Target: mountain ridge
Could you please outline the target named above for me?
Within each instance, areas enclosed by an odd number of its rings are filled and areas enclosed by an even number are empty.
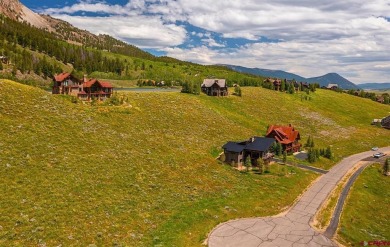
[[[389,90],[390,88],[390,82],[387,82],[383,83],[364,83],[357,85],[363,89],[376,90]]]
[[[249,68],[241,66],[222,64],[225,66],[238,72],[242,72],[251,74],[255,75],[259,75],[267,77],[288,79],[289,81],[294,79],[298,81],[302,81],[312,83],[318,82],[321,86],[326,86],[331,83],[335,83],[344,89],[359,89],[359,86],[348,80],[336,73],[328,73],[324,75],[316,77],[306,78],[293,73],[291,73],[281,70],[274,70],[258,68]]]

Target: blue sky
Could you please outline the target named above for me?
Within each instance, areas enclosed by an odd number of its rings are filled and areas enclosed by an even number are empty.
[[[338,73],[355,83],[368,82],[390,82],[390,13],[390,0],[373,0],[369,1],[353,0],[338,1],[332,0],[323,1],[301,0],[276,0],[272,1],[256,0],[247,0],[243,1],[231,0],[114,0],[98,1],[94,0],[62,1],[57,0],[43,1],[22,0],[21,2],[34,11],[51,15],[69,22],[77,27],[88,30],[95,34],[104,33],[139,47],[157,55],[165,55],[202,64],[213,64],[220,63],[272,69],[280,69],[307,77],[319,76],[331,72]]]

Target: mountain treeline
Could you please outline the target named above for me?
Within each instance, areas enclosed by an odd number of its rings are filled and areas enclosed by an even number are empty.
[[[27,71],[34,71],[37,75],[49,76],[60,70],[59,62],[53,64],[45,61],[46,57],[39,54],[46,55],[65,64],[71,64],[75,70],[83,71],[90,73],[97,71],[110,72],[120,74],[125,68],[125,63],[118,58],[112,59],[103,56],[102,52],[98,50],[89,49],[84,46],[73,45],[62,41],[55,37],[52,33],[15,21],[0,15],[0,54],[9,58],[11,63],[15,65],[14,68],[19,70],[23,73]]]

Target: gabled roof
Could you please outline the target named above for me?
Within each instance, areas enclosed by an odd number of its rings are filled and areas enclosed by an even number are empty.
[[[203,83],[202,83],[201,87],[210,87],[214,85],[215,84],[216,84],[220,87],[226,87],[226,80],[224,79],[204,79]]]
[[[330,89],[334,87],[338,88],[338,84],[328,84],[327,88]]]
[[[269,150],[269,149],[275,141],[275,139],[273,138],[259,137],[254,137],[249,140],[250,141],[238,142],[227,142],[222,148],[226,150],[226,151],[235,152],[242,152],[243,150],[252,151],[256,151],[263,152]]]
[[[280,143],[284,144],[288,144],[300,139],[299,131],[295,130],[291,125],[287,126],[283,126],[271,125],[268,129],[266,136],[268,136],[266,137],[272,136]]]
[[[62,82],[70,76],[71,76],[71,74],[66,72],[64,72],[58,75],[54,76],[54,80],[57,82]]]
[[[268,150],[272,145],[275,141],[275,139],[274,138],[260,137],[254,137],[253,140],[253,142],[249,142],[246,146],[245,149],[251,151],[261,151],[263,152]]]
[[[241,143],[233,142],[227,142],[226,144],[221,147],[227,151],[236,152],[238,152],[238,153],[243,151],[246,145]]]
[[[90,79],[90,80],[84,83],[83,86],[84,88],[88,88],[95,84],[96,82],[99,83],[102,88],[112,88],[114,87],[110,84],[112,83],[100,81],[96,79]]]

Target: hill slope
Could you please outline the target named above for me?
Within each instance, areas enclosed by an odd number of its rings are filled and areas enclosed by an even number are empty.
[[[364,84],[359,84],[359,88],[360,87],[363,89],[380,90],[385,90],[389,89],[390,91],[390,83],[362,83]]]
[[[312,101],[301,101],[301,96],[280,93],[260,88],[243,88],[243,97],[232,96],[221,98],[173,93],[131,93],[125,94],[131,106],[121,107],[74,105],[64,97],[51,95],[39,89],[7,81],[0,80],[0,170],[2,177],[0,184],[0,245],[4,246],[45,244],[49,246],[121,245],[136,246],[199,246],[210,229],[220,222],[239,217],[260,216],[275,214],[291,203],[316,176],[311,173],[295,169],[291,175],[283,168],[272,167],[269,175],[242,174],[216,162],[213,155],[221,151],[220,147],[227,141],[245,139],[253,135],[262,135],[268,124],[276,123],[283,124],[291,123],[299,129],[304,142],[310,134],[319,148],[331,145],[337,160],[346,155],[368,149],[375,145],[388,145],[388,130],[369,126],[371,119],[387,115],[390,107],[357,97],[321,90],[311,95]],[[331,166],[331,162],[325,160],[315,165],[320,166]],[[282,109],[273,106],[284,105]]]
[[[328,73],[328,74],[321,76],[317,77],[307,78],[308,82],[316,82],[320,83],[321,86],[326,86],[331,83],[335,83],[339,85],[341,88],[346,89],[356,89],[360,88],[348,80],[336,73]]]

